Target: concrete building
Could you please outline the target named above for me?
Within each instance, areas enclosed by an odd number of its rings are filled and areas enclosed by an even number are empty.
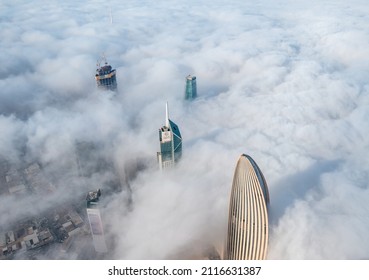
[[[92,234],[95,251],[100,253],[104,253],[108,252],[105,240],[102,222],[99,206],[99,201],[101,194],[100,188],[99,190],[89,192],[86,197],[87,203],[87,213],[90,226],[91,234]]]
[[[188,100],[195,99],[197,96],[197,92],[196,77],[194,76],[188,75],[186,78],[185,96],[185,99]]]
[[[84,236],[89,232],[83,219],[78,213],[79,206],[63,204],[66,208],[58,206],[50,208],[48,207],[46,211],[35,215],[29,214],[28,218],[3,223],[0,228],[0,260],[5,259],[34,258],[38,255],[44,255],[55,246],[48,246],[53,244],[57,246],[64,243],[67,238]],[[0,157],[0,196],[8,196],[12,195],[16,199],[22,199],[29,196],[35,195],[42,195],[42,198],[47,198],[45,195],[53,192],[56,188],[47,177],[42,168],[37,162],[29,163],[24,163],[20,166],[14,166],[6,159]],[[11,212],[11,208],[7,209],[3,209]]]
[[[166,124],[162,127],[159,130],[160,150],[157,154],[159,165],[161,170],[172,167],[174,164],[178,162],[181,157],[182,153],[182,139],[180,131],[177,125],[169,119],[168,104],[166,104]]]
[[[16,194],[27,194],[27,190],[26,183],[23,176],[21,171],[12,167],[5,173],[5,186],[7,187],[8,193],[9,194],[11,195]]]
[[[116,70],[111,68],[113,67],[107,63],[105,56],[97,63],[98,68],[96,70],[95,78],[98,88],[115,91],[117,88],[116,74]],[[104,61],[104,65],[102,67],[101,64],[102,60]]]
[[[267,184],[263,175],[260,169],[256,163],[249,155],[242,154],[237,163],[233,179],[230,199],[229,210],[228,230],[225,250],[224,255],[224,259],[235,260],[261,260],[266,258],[268,242],[268,216],[269,194]]]
[[[56,191],[56,187],[50,182],[44,174],[42,170],[40,165],[36,162],[34,162],[24,169],[23,172],[29,187],[32,191],[33,192],[40,194],[51,194],[55,192]]]

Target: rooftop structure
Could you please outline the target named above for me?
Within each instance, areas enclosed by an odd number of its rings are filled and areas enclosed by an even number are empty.
[[[185,99],[188,100],[195,99],[197,96],[197,92],[196,77],[194,76],[188,75],[186,78],[185,96]]]
[[[0,259],[7,259],[18,258],[17,254],[21,254],[21,258],[33,258],[39,253],[43,253],[47,252],[47,245],[51,245],[51,244],[64,246],[64,242],[69,238],[78,235],[83,235],[84,229],[84,223],[81,216],[75,210],[68,206],[67,209],[55,209],[46,213],[41,217],[36,217],[29,219],[22,220],[13,225],[5,231],[0,231]],[[49,250],[53,250],[54,246]]]
[[[30,163],[25,169],[23,165],[23,167],[18,169],[14,166],[11,166],[10,163],[5,160],[2,162],[0,162],[0,195],[13,195],[21,197],[29,196],[33,193],[42,194],[50,194],[54,192],[56,188],[47,178],[44,174],[42,169],[40,165],[36,162]]]
[[[40,166],[37,162],[34,162],[24,169],[24,174],[30,188],[36,193],[43,194],[50,194],[54,192],[55,192],[56,188],[47,178],[42,171],[41,167]]]
[[[98,87],[103,89],[115,91],[117,88],[116,74],[116,70],[111,68],[113,67],[107,63],[105,56],[97,63],[98,68],[96,70],[95,79]],[[104,64],[102,67],[101,64],[101,60],[104,60]]]
[[[263,175],[257,164],[250,156],[243,154],[238,160],[233,179],[230,200],[229,210],[228,231],[224,259],[235,260],[260,260],[266,258],[268,241],[268,212],[267,208],[269,204],[269,194],[267,184]]]
[[[88,192],[87,196],[86,197],[87,204],[87,208],[93,208],[98,205],[99,199],[101,195],[101,190],[99,189],[95,190],[97,191],[92,191]]]
[[[160,170],[165,169],[173,166],[177,162],[178,162],[181,157],[182,153],[182,139],[180,131],[177,125],[169,119],[168,104],[166,104],[166,118],[165,125],[159,129],[160,150],[157,154]]]
[[[71,204],[62,209],[57,203],[55,207],[47,207],[47,211],[36,214],[28,211],[22,215],[16,215],[19,219],[11,221],[5,220],[0,225],[0,260],[5,259],[10,259],[27,258],[34,259],[38,254],[46,256],[48,251],[63,245],[66,239],[72,236],[82,237],[88,231],[82,218],[78,213],[77,206]],[[36,162],[29,163],[25,162],[19,165],[15,165],[7,159],[0,156],[0,196],[12,196],[20,203],[29,196],[35,199],[40,194],[39,199],[44,199],[48,194],[53,193],[56,188],[51,182],[44,172],[41,165]],[[12,207],[3,206],[5,211],[12,211]]]

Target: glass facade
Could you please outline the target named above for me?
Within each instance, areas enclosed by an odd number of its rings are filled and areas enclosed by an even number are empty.
[[[177,125],[169,119],[167,115],[166,125],[159,129],[160,151],[157,155],[160,169],[165,169],[170,167],[180,160],[182,153],[182,140],[180,131]]]
[[[185,98],[187,100],[195,99],[197,96],[197,92],[196,77],[194,76],[188,75],[186,78]]]

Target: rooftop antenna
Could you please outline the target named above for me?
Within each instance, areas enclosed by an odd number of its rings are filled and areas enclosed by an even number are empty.
[[[109,6],[110,10],[110,20],[111,24],[113,24],[113,20],[112,13],[111,6]]]
[[[169,117],[168,106],[168,102],[166,102],[166,127],[169,127]]]
[[[105,63],[103,64],[107,65],[108,64],[106,58],[106,57],[104,52],[101,57],[97,62],[97,64],[96,64],[99,69],[101,66],[101,62],[104,61]]]

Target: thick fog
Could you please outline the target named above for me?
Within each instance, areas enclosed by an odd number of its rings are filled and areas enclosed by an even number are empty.
[[[51,194],[26,196],[21,198],[3,194],[0,198],[0,231],[28,215],[38,215],[57,205],[84,202],[86,191],[102,188],[103,192],[103,221],[109,252],[103,259],[158,259],[199,258],[211,245],[221,252],[226,233],[229,197],[234,169],[241,153],[249,154],[257,163],[265,176],[270,191],[268,259],[369,259],[369,161],[368,156],[369,136],[369,4],[365,1],[313,1],[302,3],[287,0],[275,1],[142,1],[31,1],[19,0],[0,2],[0,156],[18,169],[35,161],[41,165],[43,174],[56,188]],[[179,126],[183,139],[183,158],[174,169],[160,173],[155,154],[159,149],[158,129],[165,124],[165,102],[169,103],[169,117]],[[117,72],[118,93],[97,90],[94,78],[97,62],[103,54]],[[87,162],[93,166],[102,161],[103,168],[91,167],[89,176],[80,176],[76,159],[77,143],[90,143]],[[198,98],[192,102],[184,101],[185,77],[189,74],[197,76]],[[43,257],[58,258],[57,252]]]

